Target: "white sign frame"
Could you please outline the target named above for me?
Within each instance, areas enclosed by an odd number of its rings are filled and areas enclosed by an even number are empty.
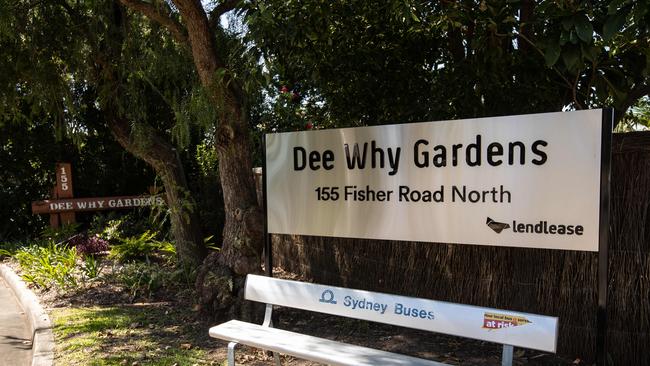
[[[603,195],[602,176],[605,169],[602,161],[609,148],[603,145],[607,120],[604,110],[565,112],[327,130],[267,134],[265,145],[265,177],[268,233],[356,238],[590,251],[599,251],[600,217]],[[370,168],[370,156],[363,170],[348,165],[354,154],[354,144],[366,144],[367,154],[383,145],[383,159],[376,158],[378,167]],[[447,147],[449,165],[434,168],[432,159],[438,146]],[[471,157],[470,146],[477,144],[482,148],[482,166],[469,167]],[[356,201],[355,191],[375,192],[375,201]],[[465,144],[465,153],[460,152],[454,161],[450,154],[456,142]],[[409,201],[410,194],[403,195],[403,190],[422,193],[420,202]],[[414,167],[426,160],[416,154],[428,154],[428,167]],[[498,166],[487,165],[487,160],[500,162]],[[332,200],[332,188],[336,189],[337,201]],[[433,202],[424,203],[426,191]],[[500,156],[489,156],[490,152],[501,152]],[[520,147],[526,150],[517,156]],[[382,159],[385,168],[378,168]],[[471,200],[482,195],[476,203]],[[398,161],[396,167],[390,161]]]

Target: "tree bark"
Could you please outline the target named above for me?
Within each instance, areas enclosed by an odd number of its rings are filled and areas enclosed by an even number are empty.
[[[146,126],[147,131],[144,135],[148,136],[148,140],[143,142],[135,141],[128,121],[117,116],[113,116],[109,114],[108,124],[112,133],[120,145],[131,154],[149,164],[161,179],[165,190],[166,199],[170,214],[171,227],[178,260],[183,265],[197,268],[202,262],[206,255],[206,250],[203,244],[201,228],[196,204],[189,191],[182,163],[171,143],[162,137],[151,126]]]

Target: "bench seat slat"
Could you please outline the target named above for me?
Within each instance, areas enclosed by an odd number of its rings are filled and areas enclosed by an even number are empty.
[[[373,366],[377,365],[414,366],[442,366],[446,364],[359,346],[334,341],[288,331],[235,320],[232,320],[209,329],[209,333],[211,337],[237,342],[246,345],[277,352],[332,365],[364,365]]]

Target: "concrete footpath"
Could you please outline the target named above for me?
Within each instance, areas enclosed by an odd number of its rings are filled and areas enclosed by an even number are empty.
[[[7,285],[3,278],[0,276],[0,366],[26,366],[31,365],[32,359],[32,346],[31,342],[32,336],[29,327],[28,319],[19,304],[13,292]]]

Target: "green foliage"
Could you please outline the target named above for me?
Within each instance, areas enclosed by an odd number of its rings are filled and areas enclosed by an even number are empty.
[[[221,249],[214,241],[214,236],[210,235],[212,236],[205,237],[203,241],[204,243],[204,245],[207,249],[215,251],[219,251]]]
[[[200,172],[203,177],[215,176],[218,168],[217,163],[217,156],[216,151],[213,146],[211,146],[205,142],[196,146],[196,152],[195,156],[198,167]]]
[[[129,263],[123,267],[117,276],[119,283],[126,287],[129,292],[132,299],[134,299],[139,296],[151,297],[151,295],[162,287],[168,275],[168,272],[144,263]]]
[[[112,219],[111,216],[95,215],[91,223],[88,231],[89,235],[95,235],[104,240],[110,242],[114,242],[121,236],[120,227],[125,221],[124,217],[117,219]]]
[[[531,1],[489,0],[473,2],[410,2],[391,0],[379,4],[347,0],[334,2],[269,0],[252,4],[245,14],[249,29],[248,38],[259,47],[274,82],[268,93],[271,100],[260,115],[260,128],[267,131],[296,130],[310,120],[337,126],[349,126],[552,111],[613,106],[623,113],[650,92],[650,7],[647,1],[614,0],[610,1]],[[276,91],[283,86],[299,91],[304,98],[299,104],[287,105],[284,95]],[[306,118],[300,120],[304,110]]]
[[[166,217],[164,213],[162,214],[154,208],[145,213],[145,209],[136,210],[126,214],[114,212],[106,215],[97,214],[93,218],[88,230],[88,235],[91,236],[95,235],[102,239],[114,244],[118,244],[122,238],[138,236],[154,227],[159,228],[155,235],[160,238],[167,238],[169,235],[169,228],[166,224]],[[167,212],[166,206],[160,210]]]
[[[536,16],[544,19],[544,29],[540,26],[539,31],[532,40],[534,45],[545,50],[547,63],[553,68],[571,94],[569,103],[575,108],[595,107],[610,104],[625,112],[642,97],[647,94],[648,80],[650,73],[649,29],[647,25],[650,18],[648,2],[642,1],[623,1],[615,0],[592,2],[558,2],[544,1],[536,7]]]
[[[53,286],[63,289],[70,289],[76,287],[78,283],[75,275],[78,256],[74,248],[68,248],[64,245],[58,245],[51,241],[42,246],[37,244],[33,244],[21,248],[16,251],[13,256],[18,262],[21,268],[23,280],[40,288],[47,289]]]
[[[196,278],[196,271],[185,267],[168,267],[150,263],[135,262],[125,264],[116,275],[116,279],[118,283],[126,288],[132,300],[138,297],[145,297],[150,298],[160,291],[165,290],[193,289],[193,285]]]
[[[260,47],[268,68],[274,77],[273,87],[268,94],[279,99],[273,111],[282,113],[286,95],[278,92],[284,86],[302,96],[306,119],[297,123],[289,109],[282,116],[290,118],[278,130],[304,129],[306,123],[319,126],[333,119],[338,126],[386,123],[390,121],[418,120],[426,116],[432,105],[430,101],[431,87],[428,76],[437,54],[440,30],[431,28],[433,19],[400,1],[376,3],[340,1],[323,4],[315,1],[300,2],[271,1],[257,4],[246,15],[251,39]]]
[[[54,181],[54,164],[59,161],[72,162],[76,196],[97,196],[114,195],[116,191],[124,195],[142,193],[147,180],[153,178],[144,165],[125,155],[123,150],[112,138],[97,107],[96,99],[97,89],[87,83],[95,78],[88,74],[80,73],[89,57],[87,44],[82,43],[83,26],[82,19],[72,17],[65,8],[65,1],[59,2],[45,1],[41,2],[0,0],[0,114],[0,164],[3,168],[0,178],[0,200],[5,203],[0,209],[0,216],[8,218],[0,222],[0,240],[20,238],[38,233],[47,223],[48,216],[31,214],[30,202],[49,198]],[[90,1],[82,6],[88,9]]]
[[[140,235],[123,238],[118,238],[118,243],[111,246],[109,257],[123,263],[135,260],[144,260],[148,262],[155,256],[159,256],[163,258],[169,259],[174,257],[176,252],[174,247],[170,242],[154,240],[158,233],[147,231]]]
[[[617,127],[617,132],[622,132],[646,130],[650,129],[650,98],[647,97],[642,99],[635,105],[631,108],[630,112],[621,121]]]
[[[102,260],[94,255],[87,255],[83,257],[83,263],[81,267],[83,277],[88,280],[94,280],[98,278],[101,272],[102,268]]]
[[[21,246],[20,242],[14,241],[3,241],[5,242],[0,242],[0,260],[4,257],[12,257],[13,255]]]
[[[76,148],[69,149],[70,143],[47,156],[53,161],[64,159],[73,163],[76,197],[141,194],[154,177],[146,164],[124,154],[124,149],[115,142],[108,128],[113,115],[126,119],[130,125],[130,136],[134,147],[129,151],[136,154],[151,148],[152,131],[171,141],[175,112],[208,118],[205,108],[198,108],[199,101],[196,76],[188,52],[170,39],[166,30],[142,17],[117,10],[121,6],[116,2],[103,0],[82,2],[60,1],[33,2],[0,0],[0,9],[7,9],[0,18],[0,29],[12,29],[12,32],[0,32],[0,114],[0,127],[7,121],[22,126],[31,126],[35,120],[49,128],[51,133],[29,137],[43,139],[55,135],[73,137]],[[21,198],[21,214],[28,218],[30,201],[47,197],[52,184],[50,172],[47,181],[39,185],[40,193]],[[26,181],[49,170],[54,164],[48,162],[34,175],[21,174],[19,179]],[[116,78],[109,76],[109,71],[100,69],[107,66],[114,69]],[[47,216],[34,216],[42,224],[47,220]],[[196,139],[195,132],[190,130],[191,144]],[[35,146],[49,147],[53,144],[49,141]],[[13,165],[4,163],[0,151],[0,165],[9,167]],[[12,182],[0,181],[3,186],[13,186]],[[7,231],[16,226],[12,223],[7,225]],[[184,142],[188,134],[184,133],[180,142]],[[158,219],[166,219],[166,215],[158,215]],[[32,141],[21,146],[33,146]]]
[[[69,239],[75,235],[78,231],[80,225],[76,223],[72,224],[64,225],[58,228],[53,228],[49,226],[44,228],[41,232],[40,237],[42,240],[56,242],[61,242]]]
[[[0,173],[0,200],[3,204],[0,207],[0,237],[0,241],[15,240],[29,236],[38,231],[46,224],[47,217],[31,214],[30,201],[47,198],[53,184],[54,166],[57,147],[52,144],[53,129],[45,124],[34,123],[34,124],[5,123],[0,113],[0,165],[3,169]]]

